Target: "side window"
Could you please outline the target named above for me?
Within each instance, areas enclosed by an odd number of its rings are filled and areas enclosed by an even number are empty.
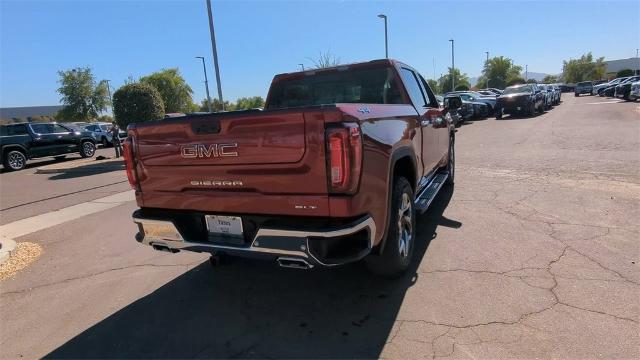
[[[413,71],[403,68],[401,70],[401,76],[404,83],[411,99],[414,105],[420,107],[427,105],[419,83]]]
[[[30,126],[34,133],[39,134],[48,134],[52,133],[53,128],[50,124],[46,124],[41,123],[37,124],[31,124]]]
[[[28,135],[28,132],[25,125],[23,124],[19,124],[21,125],[11,125],[4,127],[3,126],[3,131],[2,135],[12,136],[17,135]]]
[[[53,124],[52,127],[53,128],[52,132],[55,133],[68,133],[71,131],[65,127],[62,126],[58,124]]]
[[[419,77],[424,89],[427,101],[427,106],[429,107],[438,108],[439,106],[436,98],[434,94],[430,88],[427,82],[422,76],[422,75],[418,74]]]

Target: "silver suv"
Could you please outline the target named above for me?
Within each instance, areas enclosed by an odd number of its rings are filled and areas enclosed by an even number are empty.
[[[585,93],[592,95],[593,95],[593,85],[591,81],[586,81],[584,82],[580,82],[576,84],[575,89],[575,96],[577,97]]]

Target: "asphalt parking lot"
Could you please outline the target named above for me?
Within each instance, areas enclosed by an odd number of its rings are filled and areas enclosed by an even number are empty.
[[[133,239],[136,229],[130,218],[136,202],[121,201],[82,217],[22,235],[15,240],[37,244],[43,249],[40,257],[13,277],[0,281],[0,358],[105,358],[245,358],[505,358],[640,359],[640,272],[637,267],[640,256],[640,106],[636,103],[586,96],[577,98],[565,93],[562,104],[547,113],[530,118],[505,117],[501,120],[487,119],[464,124],[456,134],[457,173],[455,190],[440,193],[431,208],[418,221],[418,244],[413,268],[406,277],[393,281],[373,277],[359,264],[333,270],[309,271],[278,268],[274,264],[241,260],[213,269],[204,254],[166,254],[140,245]],[[1,225],[129,191],[122,168],[61,174],[36,174],[36,165],[18,173],[0,173]]]

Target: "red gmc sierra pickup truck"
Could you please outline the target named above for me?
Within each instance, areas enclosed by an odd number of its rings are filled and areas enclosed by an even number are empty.
[[[124,148],[127,176],[135,192],[139,209],[133,213],[133,220],[140,228],[135,240],[158,250],[208,252],[217,256],[267,257],[284,267],[305,268],[339,265],[364,259],[373,272],[389,276],[401,275],[410,264],[415,238],[415,213],[425,211],[443,184],[454,184],[454,145],[455,131],[449,113],[461,105],[460,99],[452,96],[441,108],[424,78],[413,68],[398,61],[387,59],[277,75],[272,82],[264,109],[192,115],[129,125]]]

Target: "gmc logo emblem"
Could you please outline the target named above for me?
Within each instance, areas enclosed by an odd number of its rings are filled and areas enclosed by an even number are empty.
[[[237,143],[226,143],[224,144],[211,144],[207,146],[202,144],[192,145],[185,145],[181,146],[181,157],[189,159],[190,158],[200,158],[223,157],[238,157],[237,148],[238,147]]]

